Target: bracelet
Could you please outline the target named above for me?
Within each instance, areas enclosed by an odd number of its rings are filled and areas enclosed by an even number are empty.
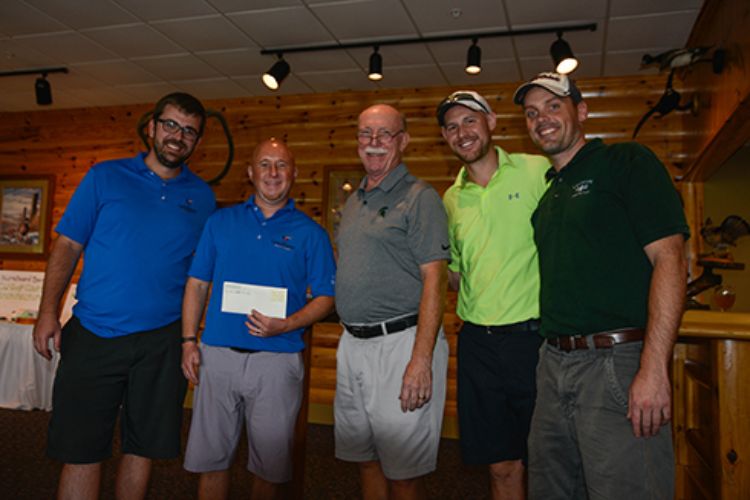
[[[187,337],[182,337],[182,343],[192,342],[197,343],[198,341],[197,337],[195,336],[191,336]]]

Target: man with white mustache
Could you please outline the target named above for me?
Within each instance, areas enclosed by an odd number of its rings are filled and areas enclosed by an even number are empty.
[[[454,183],[445,193],[444,201],[448,215],[451,250],[449,277],[451,287],[458,291],[457,314],[464,322],[458,337],[458,408],[461,449],[464,464],[488,464],[492,499],[521,499],[525,497],[524,468],[527,457],[526,440],[536,395],[535,372],[541,340],[539,334],[539,279],[537,255],[530,218],[546,188],[545,173],[551,164],[544,156],[509,153],[491,143],[497,120],[486,99],[475,91],[459,90],[446,97],[437,107],[437,119],[444,138],[456,156],[464,163]]]
[[[153,459],[178,457],[186,382],[180,370],[181,300],[189,266],[204,223],[215,207],[215,198],[209,186],[184,165],[202,138],[206,117],[204,106],[190,94],[174,93],[163,97],[155,106],[147,131],[154,144],[148,152],[129,158],[106,161],[93,166],[78,186],[56,230],[58,234],[47,266],[38,320],[33,333],[35,349],[45,358],[50,359],[49,339],[62,354],[53,389],[53,410],[49,428],[47,455],[64,463],[58,488],[58,499],[98,499],[102,461],[111,456],[112,434],[119,413],[123,453],[115,483],[116,498],[145,498]],[[85,258],[72,319],[61,329],[59,318],[59,303],[82,254]]]
[[[684,243],[689,234],[680,200],[665,167],[650,150],[636,143],[605,144],[599,139],[586,141],[583,126],[589,110],[576,84],[565,75],[543,72],[518,88],[513,101],[523,107],[530,139],[553,160],[553,180],[533,216],[534,236],[539,253],[541,284],[541,333],[544,338],[537,374],[537,400],[529,437],[529,491],[531,499],[672,499],[674,495],[674,458],[669,424],[671,413],[670,359],[684,307],[687,271]]]
[[[336,306],[344,327],[337,354],[337,383],[334,413],[337,458],[358,463],[364,500],[426,498],[424,476],[435,469],[446,393],[448,346],[441,326],[446,284],[446,262],[450,256],[445,211],[437,193],[429,184],[412,176],[402,162],[402,155],[409,141],[405,118],[393,106],[378,104],[363,110],[358,119],[358,150],[366,175],[345,205],[337,235],[338,267],[336,282]]]

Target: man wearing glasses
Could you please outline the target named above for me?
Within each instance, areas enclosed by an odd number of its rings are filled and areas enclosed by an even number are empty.
[[[203,133],[206,114],[201,102],[189,94],[175,93],[163,97],[156,105],[147,132],[153,143],[151,149],[132,158],[105,161],[92,167],[77,189],[56,229],[58,236],[48,262],[38,320],[33,335],[36,351],[50,360],[49,339],[62,355],[53,390],[53,411],[49,427],[47,455],[64,463],[58,489],[58,499],[98,499],[102,461],[111,456],[112,434],[119,413],[123,456],[120,462],[115,487],[117,498],[144,498],[154,458],[176,458],[180,452],[180,431],[186,382],[180,370],[181,350],[181,301],[189,265],[205,222],[215,207],[215,198],[209,186],[189,170],[184,162],[191,156]],[[80,258],[85,252],[85,262],[77,289],[77,302],[71,320],[60,330],[59,303]]]
[[[336,284],[336,305],[345,330],[338,345],[335,408],[336,458],[359,463],[364,498],[426,498],[423,476],[435,469],[445,400],[448,348],[441,325],[446,283],[446,262],[450,255],[445,211],[438,195],[428,184],[412,176],[402,162],[402,155],[409,141],[405,118],[393,107],[380,104],[369,107],[360,114],[358,125],[358,150],[366,175],[355,192],[347,200],[336,239],[339,257]]]
[[[445,98],[437,107],[437,118],[444,138],[456,156],[464,163],[453,186],[446,191],[444,201],[448,215],[451,250],[449,277],[451,287],[458,291],[457,313],[464,322],[458,338],[458,408],[462,457],[466,464],[489,464],[491,493],[493,499],[521,499],[525,497],[524,466],[527,456],[526,441],[535,400],[535,372],[541,340],[539,334],[539,279],[537,255],[530,218],[546,188],[545,173],[551,164],[543,156],[509,153],[492,144],[492,132],[496,125],[496,116],[485,99],[474,91],[458,91]]]

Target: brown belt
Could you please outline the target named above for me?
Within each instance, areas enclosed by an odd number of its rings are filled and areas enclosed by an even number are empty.
[[[603,349],[612,348],[614,345],[644,340],[644,330],[640,328],[627,328],[583,336],[562,336],[554,338],[548,338],[547,343],[565,352],[569,352],[573,350],[583,350],[592,348],[599,349]]]

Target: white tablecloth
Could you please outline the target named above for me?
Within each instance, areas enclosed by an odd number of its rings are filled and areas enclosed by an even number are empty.
[[[33,348],[32,335],[33,326],[4,322],[0,322],[0,407],[25,410],[38,409],[50,410],[52,406],[52,386],[60,354],[53,350],[53,361],[48,361],[38,354]]]

